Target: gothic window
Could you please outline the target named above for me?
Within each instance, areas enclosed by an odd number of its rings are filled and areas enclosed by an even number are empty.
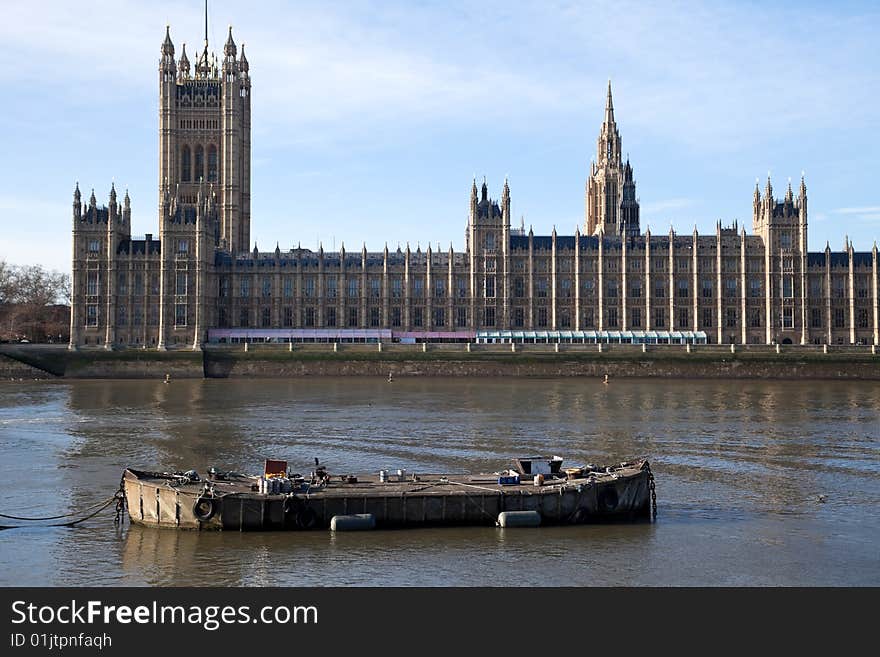
[[[240,297],[246,298],[250,296],[250,279],[247,277],[242,277],[240,281]]]
[[[560,282],[560,297],[565,298],[571,298],[571,279],[567,278],[563,278]]]
[[[272,282],[270,277],[267,276],[263,278],[262,285],[262,296],[265,298],[271,297],[272,293]]]
[[[183,148],[181,162],[181,179],[183,182],[187,182],[191,181],[191,152],[189,146],[184,146]]]
[[[413,308],[412,319],[412,323],[414,327],[421,328],[423,325],[423,308],[418,306]]]
[[[712,298],[713,294],[713,285],[711,279],[702,279],[702,298]]]
[[[348,307],[348,327],[357,327],[359,322],[359,315],[357,307]]]
[[[187,325],[187,306],[185,303],[175,304],[175,326],[182,327]]]
[[[117,294],[123,296],[128,294],[127,279],[127,274],[121,272],[118,276],[117,290]]]
[[[657,328],[661,328],[665,327],[666,323],[666,317],[665,308],[661,307],[655,307],[654,310],[654,326]]]
[[[793,308],[789,307],[783,309],[782,321],[784,329],[789,329],[793,328]]]
[[[267,328],[271,326],[271,309],[268,307],[263,307],[261,310],[261,325],[263,328]]]
[[[441,308],[435,308],[433,312],[433,323],[435,327],[443,327],[445,324],[445,308],[439,307]]]
[[[188,244],[188,240],[184,239],[180,239],[177,243],[178,248],[177,249],[178,254],[187,254],[189,251]]]
[[[326,327],[336,327],[337,323],[336,308],[331,306],[326,309]]]
[[[726,326],[729,328],[733,328],[737,327],[737,314],[735,309],[731,308],[726,308]]]
[[[293,326],[293,309],[290,307],[285,307],[283,310],[283,326],[288,328]]]
[[[380,326],[380,309],[377,307],[370,307],[370,327],[376,328]]]
[[[467,320],[467,308],[460,306],[456,308],[457,315],[456,322],[457,327],[466,327],[468,323]]]
[[[94,271],[88,273],[87,282],[87,296],[96,296],[98,293],[98,284],[99,280],[98,276],[98,272]]]
[[[446,291],[446,284],[445,280],[441,278],[437,278],[434,282],[434,294],[435,298],[441,299],[445,297]],[[375,295],[378,296],[378,293]]]
[[[782,232],[780,235],[780,249],[791,249],[792,244],[791,235],[789,232]]]
[[[571,328],[571,311],[567,308],[563,308],[560,314],[559,321],[559,325],[563,328]]]
[[[678,284],[678,296],[681,298],[688,298],[689,294],[689,287],[687,279],[679,279]]]
[[[514,279],[514,297],[518,298],[522,298],[524,295],[524,281],[522,277],[518,277]]]
[[[844,309],[840,308],[835,308],[833,318],[834,328],[845,328],[845,318]]]
[[[633,284],[630,291],[631,297],[636,298],[641,298],[642,286],[641,281],[636,280]]]
[[[539,307],[537,310],[537,323],[538,327],[545,328],[548,326],[548,313],[546,307]]]
[[[495,276],[487,276],[485,280],[485,298],[495,298],[495,285],[496,281]]]
[[[285,298],[289,298],[293,297],[293,278],[289,276],[283,279],[283,294]]]
[[[618,328],[618,312],[616,308],[606,308],[607,318],[607,324],[609,328]]]
[[[391,310],[391,325],[394,327],[400,327],[402,323],[401,311],[401,307],[393,307]]]
[[[86,325],[92,327],[98,326],[98,311],[97,305],[88,305],[86,315]]]
[[[240,308],[239,326],[245,328],[249,327],[249,308]]]
[[[485,327],[495,327],[495,307],[485,307]]]
[[[689,325],[689,310],[686,308],[679,308],[679,328],[686,329]]]
[[[216,182],[218,179],[218,155],[216,146],[212,144],[209,148],[208,155],[208,171],[207,178],[208,182]]]
[[[760,279],[750,279],[750,296],[753,298],[759,298],[761,295],[761,283]]]
[[[126,306],[122,305],[118,307],[117,316],[117,326],[126,326],[127,322]]]
[[[759,328],[761,325],[761,314],[759,309],[750,309],[749,314],[749,318],[750,327],[755,328]]]
[[[304,325],[310,328],[315,326],[315,311],[314,307],[309,307],[304,309]]]
[[[541,298],[547,298],[547,287],[548,287],[546,278],[541,277],[535,281],[536,293],[536,297]]]
[[[521,307],[515,307],[514,310],[514,319],[513,323],[515,328],[523,328],[524,324],[524,309]]]
[[[373,298],[379,298],[381,295],[381,279],[374,277],[370,279],[370,296]],[[438,282],[442,284],[442,278]]]
[[[224,328],[228,326],[228,309],[225,307],[220,307],[218,310],[218,323],[219,327]]]
[[[726,296],[732,298],[737,297],[737,280],[734,278],[728,278],[725,280],[726,290]]]
[[[142,295],[144,292],[143,277],[143,273],[137,272],[134,277],[134,295]]]
[[[159,294],[160,288],[160,279],[158,273],[152,273],[150,279],[150,286],[151,294],[155,295]]]
[[[467,281],[465,277],[460,276],[457,280],[457,298],[467,298]]]
[[[413,278],[412,293],[414,297],[419,298],[423,297],[424,291],[424,281],[421,276],[417,276]]]
[[[195,152],[195,166],[194,177],[196,181],[201,181],[204,177],[204,150],[202,146],[198,145]]]
[[[812,328],[822,328],[822,313],[820,308],[811,308],[811,324]]]
[[[356,277],[348,278],[348,297],[355,299],[358,297],[358,280]]]
[[[583,316],[583,326],[592,328],[595,326],[594,317],[594,313],[592,308],[584,309]]]
[[[313,297],[315,293],[315,280],[313,276],[305,277],[304,284],[304,293],[306,297]]]
[[[859,309],[857,312],[857,324],[858,328],[868,328],[869,325],[868,320],[868,311],[865,309]]]
[[[783,298],[789,299],[793,297],[793,278],[790,276],[783,276]]]
[[[400,298],[402,295],[402,281],[400,277],[394,277],[392,280],[392,292],[391,296],[394,298]]]
[[[327,278],[326,282],[327,284],[327,290],[326,295],[328,299],[333,299],[337,298],[338,282],[335,275]]]
[[[98,253],[100,249],[100,240],[95,239],[91,239],[88,243],[88,253]]]
[[[631,320],[630,323],[633,328],[640,328],[642,324],[641,317],[641,308],[631,308],[630,311]]]
[[[702,323],[704,327],[711,328],[713,320],[712,319],[712,309],[708,308],[704,308],[702,316]]]
[[[135,326],[140,326],[143,322],[143,308],[141,304],[134,304],[133,308],[132,319],[132,324]]]

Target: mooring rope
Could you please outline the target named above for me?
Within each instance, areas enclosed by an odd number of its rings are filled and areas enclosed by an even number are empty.
[[[41,517],[28,517],[18,516],[0,513],[0,517],[13,520],[26,521],[41,521],[56,520],[76,516],[84,512],[98,507],[107,503],[109,499],[115,499],[115,494],[113,497],[106,499],[84,508],[82,510],[55,516]]]
[[[0,525],[0,530],[8,529],[21,528],[46,527],[72,527],[93,517],[117,501],[117,496],[115,495],[103,502],[101,506],[91,513],[83,517],[63,523],[53,523],[42,525]]]

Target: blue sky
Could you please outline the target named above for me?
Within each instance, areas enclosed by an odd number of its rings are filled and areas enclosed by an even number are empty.
[[[602,119],[607,79],[612,78],[617,122],[636,175],[643,229],[712,232],[717,220],[751,225],[752,190],[771,171],[777,196],[805,170],[809,197],[810,249],[841,248],[848,234],[858,250],[868,250],[880,235],[880,129],[879,4],[869,3],[484,2],[259,2],[210,1],[210,39],[219,52],[230,23],[237,43],[245,42],[253,81],[252,239],[263,250],[304,246],[379,250],[385,245],[463,247],[471,177],[487,177],[491,196],[499,196],[505,175],[510,179],[513,213],[539,234],[570,233],[583,221],[585,179]],[[76,181],[106,204],[111,181],[131,191],[134,234],[157,233],[157,65],[166,22],[178,52],[185,41],[191,54],[203,36],[202,2],[46,1],[5,0],[0,33],[0,78],[4,89],[0,130],[5,155],[0,162],[1,259],[69,271],[72,190]]]

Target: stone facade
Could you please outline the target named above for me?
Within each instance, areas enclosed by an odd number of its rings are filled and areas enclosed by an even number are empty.
[[[614,116],[610,82],[596,156],[586,183],[585,234],[540,236],[511,227],[510,188],[505,180],[499,202],[489,197],[487,182],[471,187],[465,251],[403,250],[332,252],[299,248],[266,252],[250,249],[250,74],[243,47],[239,57],[230,31],[220,65],[209,55],[207,39],[192,76],[185,49],[177,62],[169,33],[162,44],[159,71],[159,238],[132,239],[130,198],[126,192],[121,208],[112,186],[108,206],[98,207],[94,193],[84,205],[77,184],[73,205],[73,293],[70,346],[201,348],[211,328],[270,329],[387,329],[400,332],[515,330],[703,331],[716,343],[878,343],[878,251],[855,252],[848,240],[844,252],[808,252],[806,187],[802,178],[796,197],[790,183],[781,201],[774,196],[771,181],[754,191],[752,235],[744,227],[716,225],[714,235],[641,233],[632,167],[621,159],[621,140]]]

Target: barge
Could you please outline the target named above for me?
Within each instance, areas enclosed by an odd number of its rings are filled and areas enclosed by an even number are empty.
[[[647,460],[638,460],[605,467],[587,466],[563,469],[560,457],[536,457],[515,460],[513,468],[489,474],[408,474],[405,470],[381,471],[375,475],[332,475],[316,461],[314,470],[307,476],[290,473],[285,461],[267,460],[263,475],[254,476],[211,469],[203,479],[197,472],[171,473],[125,469],[122,482],[129,518],[135,524],[176,529],[246,531],[331,529],[335,530],[435,526],[485,525],[507,527],[545,525],[562,525],[621,520],[650,520],[657,514],[653,473]]]

